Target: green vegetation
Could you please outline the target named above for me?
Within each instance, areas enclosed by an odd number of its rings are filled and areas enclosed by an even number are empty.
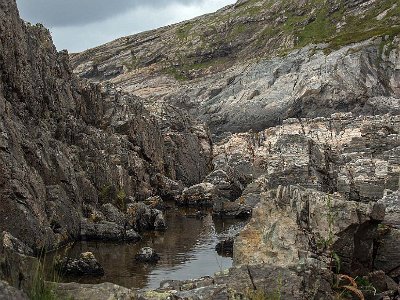
[[[180,81],[184,81],[189,79],[186,75],[182,73],[179,69],[172,66],[167,68],[166,68],[162,71],[166,74],[173,76],[176,80]]]
[[[30,288],[28,292],[28,295],[31,300],[55,300],[59,299],[54,292],[55,288],[55,283],[60,281],[60,277],[55,267],[55,259],[53,262],[50,270],[45,268],[46,263],[46,254],[42,255],[37,264],[35,272],[33,276]],[[47,282],[50,278],[52,282]]]
[[[277,285],[275,290],[269,293],[263,290],[260,290],[248,289],[245,294],[245,299],[254,300],[279,300],[283,299],[281,289],[282,291],[282,278],[280,275],[277,281]]]
[[[176,32],[176,34],[179,40],[182,41],[187,41],[189,36],[190,36],[190,32],[194,25],[194,23],[187,23],[177,29]]]
[[[127,196],[125,192],[121,187],[121,189],[117,189],[114,185],[106,185],[101,188],[98,195],[99,197],[99,202],[102,204],[111,203],[121,210],[125,210],[126,208],[126,198]]]
[[[125,63],[126,68],[127,66],[128,71],[131,71],[137,68],[139,64],[139,60],[140,61],[132,52],[131,55],[131,60],[127,63]]]
[[[191,79],[210,67],[214,71],[221,67],[229,67],[238,59],[258,59],[274,56],[285,56],[293,50],[301,48],[310,44],[326,44],[325,54],[344,46],[379,36],[383,37],[388,36],[393,37],[400,34],[400,5],[397,0],[377,1],[364,8],[362,13],[352,12],[360,7],[349,8],[346,0],[339,0],[334,3],[323,0],[309,0],[302,4],[297,1],[289,0],[276,1],[272,0],[249,0],[239,5],[202,18],[181,24],[176,28],[176,36],[180,42],[175,55],[178,65],[168,65],[163,68],[163,72],[172,76],[177,80],[182,81]],[[204,61],[194,61],[194,57],[201,53],[216,53],[220,49],[231,48],[227,59],[222,60],[221,56],[216,55]],[[388,51],[394,46],[386,41],[380,49]],[[194,70],[201,72],[190,72]]]

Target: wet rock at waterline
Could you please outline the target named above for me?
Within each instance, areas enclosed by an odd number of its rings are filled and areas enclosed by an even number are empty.
[[[104,269],[96,259],[92,252],[86,252],[81,254],[79,258],[70,258],[66,257],[56,263],[56,267],[62,275],[69,276],[67,275],[80,276],[100,276],[104,275]]]
[[[81,230],[80,235],[83,240],[90,240],[121,241],[125,240],[124,239],[125,232],[125,228],[113,222],[101,221],[96,223],[86,219],[81,220]]]
[[[233,253],[234,238],[232,237],[230,237],[226,239],[221,241],[216,245],[215,249],[219,255],[232,255]]]
[[[144,203],[140,202],[136,203],[130,204],[127,207],[127,211],[128,225],[134,229],[138,231],[149,230],[165,230],[167,227],[166,221],[164,217],[163,212],[157,209],[152,208]]]
[[[159,255],[153,249],[149,247],[144,247],[140,249],[140,250],[135,256],[135,260],[139,262],[150,263],[156,263],[161,259]]]
[[[130,230],[126,230],[125,234],[124,239],[126,242],[137,242],[141,240],[143,238],[133,229],[128,229]]]
[[[142,237],[133,229],[127,229],[127,226],[123,227],[117,223],[105,221],[95,222],[85,219],[81,220],[81,229],[80,236],[82,240],[91,241],[107,241],[120,242],[124,241],[135,242],[139,241]]]
[[[240,198],[236,201],[233,201],[233,202],[221,199],[218,200],[214,203],[213,208],[213,215],[216,217],[224,219],[247,219],[251,217],[252,211],[252,207],[249,206],[243,203],[242,198]]]
[[[212,207],[213,204],[217,196],[216,190],[214,185],[210,183],[201,183],[184,189],[181,196],[176,200],[177,204],[182,206],[199,207]]]

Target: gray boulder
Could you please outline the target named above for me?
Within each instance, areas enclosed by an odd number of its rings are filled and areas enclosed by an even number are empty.
[[[211,207],[218,197],[216,189],[214,185],[210,183],[203,183],[205,182],[184,189],[182,195],[176,201],[178,205],[184,206],[207,207]]]
[[[104,276],[104,269],[96,259],[92,252],[86,252],[80,254],[79,258],[75,259],[70,258],[66,257],[57,263],[56,266],[60,273],[64,275],[83,276]]]
[[[340,258],[340,271],[349,274],[365,274],[373,268],[374,250],[374,242],[378,235],[377,231],[379,222],[384,220],[384,206],[376,202],[364,203],[349,201],[339,194],[327,194],[310,189],[306,189],[296,186],[287,186],[272,190],[262,196],[262,200],[253,211],[253,217],[235,240],[234,247],[234,264],[239,265],[263,263],[286,267],[294,266],[301,268],[308,265],[333,268],[330,252],[335,252]]]
[[[167,226],[163,213],[157,209],[153,209],[149,206],[141,202],[129,204],[127,208],[127,212],[128,224],[133,228],[138,231],[149,230],[165,230]]]
[[[81,238],[84,240],[92,240],[115,241],[124,241],[125,228],[113,222],[103,221],[97,223],[93,223],[87,220],[88,219],[83,219],[81,223]]]
[[[139,250],[139,251],[135,256],[135,260],[136,260],[140,262],[153,263],[157,263],[160,259],[160,257],[152,248],[148,247],[144,247]]]

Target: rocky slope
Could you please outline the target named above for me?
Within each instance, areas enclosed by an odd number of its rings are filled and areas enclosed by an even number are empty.
[[[194,115],[207,122],[213,133],[239,132],[251,129],[259,131],[268,126],[273,126],[290,117],[306,117],[327,116],[338,111],[351,111],[356,114],[399,113],[399,56],[397,48],[398,42],[400,6],[396,1],[286,1],[251,0],[239,2],[212,14],[174,25],[117,40],[72,56],[74,72],[93,81],[110,81],[125,91],[146,98],[152,110],[163,102],[187,109]]]
[[[158,194],[167,196],[177,192],[181,186],[199,182],[210,171],[211,147],[207,128],[192,119],[183,112],[167,106],[161,107],[157,117],[143,107],[141,99],[124,93],[110,85],[98,86],[77,79],[69,67],[69,61],[67,52],[57,53],[47,30],[41,26],[26,24],[19,17],[15,0],[7,0],[0,3],[0,194],[0,231],[7,231],[35,249],[49,249],[79,237],[81,217],[89,217],[86,207],[96,208],[109,202],[123,211],[129,203]]]

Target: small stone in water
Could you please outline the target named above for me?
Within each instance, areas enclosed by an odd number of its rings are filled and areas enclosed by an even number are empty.
[[[148,262],[155,263],[159,261],[160,259],[160,257],[152,248],[148,247],[142,247],[139,252],[135,255],[135,259],[138,261],[143,262]]]

